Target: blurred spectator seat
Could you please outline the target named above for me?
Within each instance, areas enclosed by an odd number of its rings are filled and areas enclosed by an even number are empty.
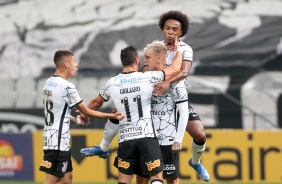
[[[87,105],[88,105],[91,99],[99,94],[99,90],[97,88],[97,78],[93,77],[86,77],[82,78],[79,78],[79,81],[77,87],[78,92],[80,96],[84,101],[86,104]]]
[[[16,95],[15,98],[15,107],[18,108],[33,108],[34,106],[35,101],[36,97],[36,90],[35,85],[36,87],[36,83],[35,79],[31,78],[22,78],[17,80],[16,79],[15,86]]]
[[[44,77],[46,78],[39,78],[37,82],[36,91],[36,97],[35,108],[44,108],[42,94],[43,87],[46,81],[49,77]]]
[[[0,108],[13,108],[14,106],[15,97],[14,86],[15,86],[14,81],[13,79],[1,79],[0,82],[0,98],[1,96],[0,104]]]

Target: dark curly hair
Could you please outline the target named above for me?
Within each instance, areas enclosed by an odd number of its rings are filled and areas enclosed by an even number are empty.
[[[182,35],[179,37],[181,37],[187,34],[189,27],[189,17],[185,14],[179,11],[175,10],[171,10],[167,12],[162,14],[160,17],[159,22],[159,24],[158,24],[161,30],[163,30],[165,22],[169,19],[171,19],[179,21],[181,23],[182,31]]]

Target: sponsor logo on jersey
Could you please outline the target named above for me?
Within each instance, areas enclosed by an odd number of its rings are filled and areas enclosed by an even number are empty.
[[[42,159],[40,166],[48,168],[51,168],[52,164],[53,163],[43,160]]]
[[[126,78],[122,76],[119,76],[115,78],[114,83],[116,86],[121,86],[125,84],[134,83],[141,81],[142,78],[141,77],[133,78],[135,77]]]
[[[165,115],[165,113],[166,112],[162,111],[153,110],[152,113],[152,115]]]
[[[127,88],[120,89],[120,94],[123,94],[136,92],[141,91],[140,87],[138,86],[135,87]]]
[[[118,161],[118,167],[122,167],[123,168],[128,169],[130,165],[130,163],[125,161],[119,160]]]
[[[134,137],[142,135],[142,132],[137,132],[133,133],[130,133],[122,135],[120,135],[120,139],[124,139],[130,137]]]
[[[57,85],[58,84],[51,81],[50,80],[47,84],[47,86],[52,87],[56,87]]]
[[[160,165],[160,160],[158,159],[159,160],[154,160],[154,162],[150,163],[146,163],[147,167],[148,167],[148,171],[150,171],[154,169],[155,168],[159,167]]]
[[[138,132],[143,130],[141,126],[137,126],[139,127],[134,127],[124,128],[119,131],[120,134],[123,134],[133,132]]]

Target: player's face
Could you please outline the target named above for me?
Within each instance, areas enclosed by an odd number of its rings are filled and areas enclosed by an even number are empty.
[[[171,19],[168,19],[165,23],[164,25],[163,32],[165,39],[166,46],[167,45],[175,44],[174,43],[176,36],[179,37],[180,37],[182,33],[182,32],[181,28],[182,30],[181,23],[179,21]]]
[[[69,77],[73,77],[76,73],[78,69],[78,65],[77,65],[75,56],[71,56],[68,61],[69,65],[68,69]]]
[[[145,53],[144,60],[144,71],[151,71],[158,70],[158,57],[154,52],[153,50],[149,49],[147,49]]]

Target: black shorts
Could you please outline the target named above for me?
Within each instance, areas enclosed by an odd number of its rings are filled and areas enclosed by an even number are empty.
[[[187,121],[200,120],[201,122],[201,120],[197,113],[191,105],[189,101],[188,103],[189,113],[189,120]]]
[[[66,151],[50,150],[44,150],[44,154],[43,159],[41,162],[39,170],[58,177],[63,177],[65,173],[70,172],[73,170],[72,166],[71,155],[70,151]]]
[[[164,169],[163,159],[162,158],[161,151],[157,138],[140,138],[142,139],[138,139],[127,141],[120,143],[118,148],[117,155],[114,162],[114,166],[118,168],[119,172],[129,175],[136,174],[136,170],[138,169],[139,174],[142,175],[155,175]]]
[[[164,146],[160,146],[164,163],[163,176],[164,179],[174,179],[179,178],[179,152],[173,153],[172,150],[172,145],[166,145]],[[142,173],[139,168],[141,167],[137,167],[133,174],[146,178],[149,178],[149,175],[147,174]]]
[[[173,151],[172,153],[172,145],[163,145],[165,146],[161,146],[162,155],[165,167],[164,166],[163,174],[163,178],[166,179],[174,179],[179,178],[179,152],[174,153]]]

